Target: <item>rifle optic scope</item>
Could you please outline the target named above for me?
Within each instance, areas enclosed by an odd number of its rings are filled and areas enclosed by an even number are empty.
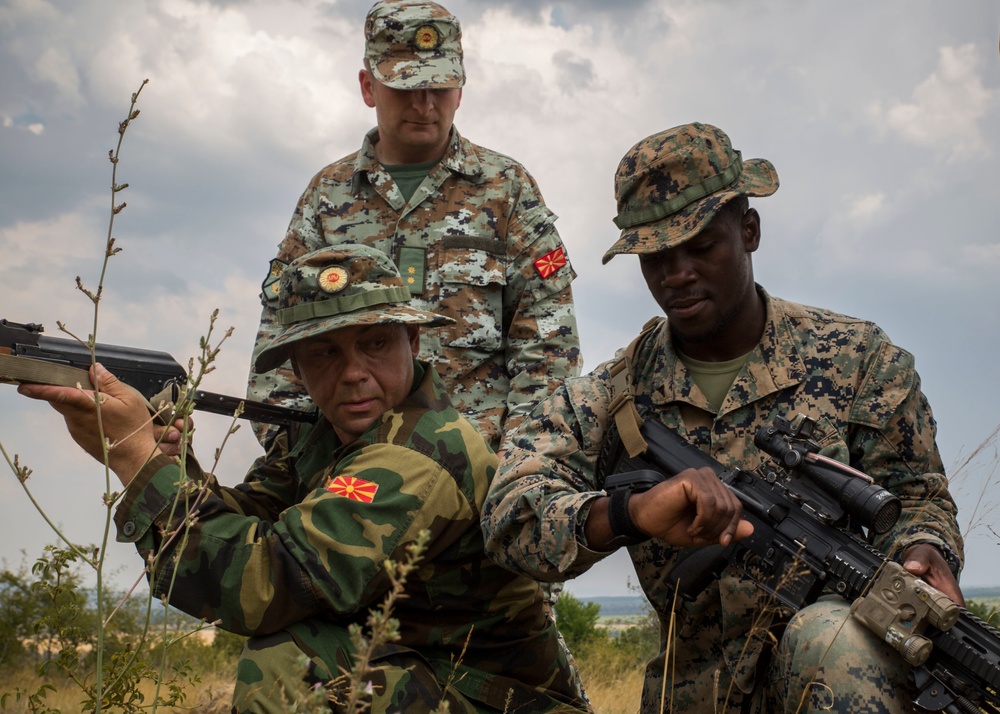
[[[759,429],[755,437],[755,445],[789,468],[805,475],[860,525],[879,534],[886,532],[894,526],[901,512],[901,504],[898,498],[872,481],[868,476],[838,461],[818,454],[791,441],[786,434],[772,426],[766,426]]]

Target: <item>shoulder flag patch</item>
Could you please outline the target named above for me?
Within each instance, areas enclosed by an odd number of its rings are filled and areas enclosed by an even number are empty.
[[[534,262],[534,265],[540,276],[544,279],[549,277],[561,268],[567,264],[565,253],[563,247],[559,247]]]
[[[365,480],[354,477],[341,475],[329,480],[326,486],[326,490],[336,495],[345,497],[354,500],[366,503],[372,503],[378,488],[378,484]]]

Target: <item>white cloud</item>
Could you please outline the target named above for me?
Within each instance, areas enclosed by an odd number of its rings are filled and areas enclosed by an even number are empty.
[[[915,144],[935,149],[951,161],[992,156],[993,146],[980,129],[980,122],[997,101],[997,91],[986,88],[979,73],[982,64],[976,44],[967,44],[959,47],[942,47],[939,51],[939,62],[935,71],[915,88],[909,101],[896,101],[884,110],[877,104],[874,108],[876,119],[883,120],[904,139]]]
[[[34,135],[39,136],[45,132],[45,124],[37,121],[29,122],[18,122],[6,115],[1,115],[0,124],[5,128],[12,128],[26,131]]]
[[[2,317],[19,322],[45,323],[49,334],[56,331],[55,321],[83,320],[91,314],[91,303],[75,288],[74,275],[87,275],[100,257],[101,246],[79,238],[100,233],[98,229],[84,213],[67,213],[48,220],[22,222],[0,228],[0,255],[5,256],[0,283],[0,305],[4,306]]]
[[[65,47],[46,47],[36,61],[34,67],[37,78],[54,86],[64,98],[68,98],[72,104],[77,105],[83,103],[83,99],[80,93],[80,80],[74,58],[70,54]]]
[[[947,239],[951,250],[943,249],[942,237],[935,229],[919,230],[920,211],[926,201],[932,201],[936,196],[910,195],[905,188],[889,195],[884,192],[846,196],[838,204],[842,209],[828,215],[817,236],[817,249],[823,256],[816,269],[830,276],[848,271],[853,275],[873,280],[899,279],[909,283],[916,282],[941,288],[962,286],[967,289],[974,285],[995,286],[995,276],[1000,266],[1000,243],[983,242],[982,233],[967,233],[957,228]]]
[[[172,134],[224,153],[245,152],[249,146],[275,145],[305,153],[325,144],[342,127],[357,127],[361,106],[355,77],[362,53],[360,35],[353,26],[349,36],[343,26],[324,25],[315,22],[316,2],[281,5],[282,22],[253,15],[261,11],[253,5],[224,7],[185,0],[175,0],[162,6],[163,17],[148,25],[140,49],[109,47],[95,57],[92,74],[96,77],[112,77],[112,68],[120,65],[122,56],[139,55],[125,66],[139,67],[152,84],[145,99],[147,110],[167,125]],[[158,35],[163,25],[172,28],[166,38]],[[120,93],[115,86],[108,93]]]
[[[62,239],[87,235],[100,235],[100,227],[85,212],[67,212],[48,219],[35,221],[27,220],[0,227],[0,251],[4,256],[4,269],[23,274],[29,265],[41,273],[65,272],[77,261],[94,255],[95,249],[99,248],[96,243],[78,240],[68,240],[64,246]],[[55,240],[59,245],[59,250],[52,250]]]
[[[849,203],[847,213],[850,218],[856,222],[869,222],[879,216],[885,207],[886,197],[884,193],[880,192],[855,199]]]
[[[867,194],[842,196],[837,203],[840,209],[828,215],[817,237],[817,250],[824,257],[818,268],[825,272],[838,273],[847,268],[854,272],[863,265],[864,269],[876,272],[882,269],[887,259],[895,263],[899,257],[895,252],[898,246],[888,245],[885,239],[873,240],[872,236],[877,234],[879,226],[885,224],[891,212],[889,208],[886,194],[881,192]]]
[[[979,243],[963,246],[961,250],[962,259],[968,267],[995,277],[1000,271],[1000,240],[992,243]]]
[[[36,136],[40,136],[45,133],[45,123],[38,121],[17,121],[12,117],[10,117],[5,114],[0,114],[0,125],[5,129],[20,129]]]

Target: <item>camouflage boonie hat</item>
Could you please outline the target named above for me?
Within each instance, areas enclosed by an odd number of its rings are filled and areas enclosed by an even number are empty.
[[[290,263],[281,274],[276,319],[284,329],[256,358],[254,369],[258,374],[269,371],[286,362],[293,343],[349,326],[394,323],[438,326],[455,322],[450,318],[410,307],[410,290],[405,286],[395,265],[384,253],[366,244],[327,247],[301,256]]]
[[[456,17],[440,5],[424,0],[380,0],[369,10],[365,25],[365,56],[376,79],[384,85],[403,90],[461,88],[465,82],[460,24]]]
[[[617,254],[626,253],[638,254],[655,252],[678,245],[698,234],[726,202],[739,195],[759,197],[773,194],[780,184],[773,163],[765,159],[742,160],[741,152],[733,149],[729,137],[719,129],[708,124],[690,123],[660,132],[644,139],[631,148],[619,163],[614,180],[618,214],[613,221],[621,231],[620,239],[603,255],[602,263],[606,263]]]

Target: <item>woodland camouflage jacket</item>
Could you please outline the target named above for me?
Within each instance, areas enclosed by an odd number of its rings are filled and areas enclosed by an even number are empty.
[[[425,528],[431,539],[395,610],[402,634],[395,647],[415,650],[436,669],[450,670],[460,659],[468,674],[466,685],[455,687],[476,699],[494,675],[501,675],[564,701],[573,698],[568,666],[552,620],[544,614],[539,584],[504,569],[486,559],[480,523],[481,505],[495,471],[496,457],[473,426],[454,410],[434,369],[415,363],[415,388],[399,407],[387,412],[353,443],[342,445],[325,418],[305,429],[289,455],[261,457],[240,486],[226,488],[188,459],[189,488],[177,488],[181,469],[173,458],[159,455],[132,480],[115,515],[120,541],[134,542],[144,559],[162,545],[163,536],[179,526],[195,500],[197,517],[160,557],[150,581],[156,596],[170,592],[171,605],[239,634],[260,635],[287,628],[302,649],[318,657],[336,675],[338,663],[351,664],[343,649],[348,624],[364,622],[370,608],[381,603],[391,587],[384,560],[406,561],[406,549]]]
[[[309,251],[340,243],[366,243],[392,257],[412,292],[412,306],[456,319],[454,325],[421,332],[420,358],[437,365],[456,408],[478,426],[490,445],[497,449],[502,431],[525,415],[532,404],[552,391],[565,378],[580,373],[579,341],[570,284],[576,276],[554,224],[556,217],[545,205],[535,182],[520,163],[467,141],[453,127],[450,148],[407,202],[375,155],[376,129],[368,133],[361,150],[328,166],[315,176],[301,197],[262,292],[263,311],[254,355],[281,329],[274,321],[277,280],[283,265]],[[290,406],[307,405],[308,398],[289,368],[251,376],[248,398]]]
[[[765,459],[752,442],[758,427],[801,412],[817,420],[823,454],[859,468],[901,499],[904,510],[895,528],[874,542],[885,553],[896,554],[918,540],[941,544],[961,556],[962,541],[936,442],[936,425],[920,385],[911,354],[892,344],[881,329],[869,322],[772,298],[761,290],[767,304],[767,321],[763,336],[716,414],[672,348],[665,319],[654,331],[632,365],[639,413],[653,416],[711,455],[726,468],[754,469]],[[603,479],[594,472],[609,423],[609,360],[584,377],[572,379],[536,409],[505,441],[506,451],[483,511],[488,553],[499,563],[542,580],[563,580],[577,576],[609,553],[588,550],[581,529],[592,501],[599,496]],[[729,676],[744,693],[753,690],[756,669],[774,610],[769,599],[735,571],[728,569],[695,602],[679,604],[677,648],[669,667],[676,668],[672,700],[677,711],[706,706],[720,685],[724,696]],[[665,634],[674,595],[663,575],[688,552],[654,539],[629,549],[641,586],[660,617]],[[656,711],[663,680],[663,652],[647,669],[643,711]],[[722,685],[714,680],[722,667]]]

